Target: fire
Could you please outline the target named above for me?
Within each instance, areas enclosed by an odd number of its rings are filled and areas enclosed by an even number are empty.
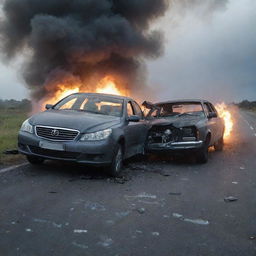
[[[118,88],[116,83],[114,77],[110,76],[106,76],[96,85],[94,90],[90,91],[88,91],[84,85],[79,83],[74,83],[70,85],[68,83],[66,84],[59,84],[52,87],[53,86],[46,87],[49,92],[48,97],[43,99],[40,103],[42,109],[44,108],[45,104],[55,104],[62,99],[71,94],[81,92],[92,92],[108,94],[128,96],[128,92],[125,89],[121,88],[123,89]]]
[[[215,106],[221,118],[223,118],[225,125],[225,129],[224,138],[227,139],[230,135],[233,129],[233,125],[234,125],[232,118],[231,112],[227,110],[227,105],[224,103],[220,103],[222,104],[218,104]]]
[[[79,88],[71,89],[65,88],[65,86],[59,86],[59,90],[56,92],[54,96],[47,100],[46,100],[45,104],[54,104],[58,102],[60,100],[74,93],[78,93],[79,92]]]
[[[124,91],[122,92],[118,89],[115,83],[110,76],[108,76],[106,77],[100,81],[97,87],[96,92],[99,93],[107,94],[118,95],[126,95],[126,93]]]

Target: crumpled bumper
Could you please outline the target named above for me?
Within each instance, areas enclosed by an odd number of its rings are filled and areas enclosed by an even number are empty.
[[[160,143],[156,143],[148,144],[146,150],[149,151],[170,151],[187,150],[191,150],[198,149],[202,148],[203,144],[203,141],[190,141],[186,142],[178,142]]]

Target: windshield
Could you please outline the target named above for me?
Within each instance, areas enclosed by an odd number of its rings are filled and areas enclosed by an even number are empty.
[[[196,103],[192,103],[186,102],[182,103],[178,102],[179,103],[169,103],[158,105],[156,106],[159,108],[151,110],[148,116],[152,118],[159,118],[164,117],[179,116],[183,115],[194,116],[204,116],[204,113],[202,105],[200,102]]]
[[[73,94],[75,95],[71,95],[66,98],[62,100],[54,106],[54,109],[59,110],[69,110],[80,111],[98,114],[105,115],[120,117],[122,116],[123,108],[123,100],[121,99],[113,98],[105,96],[96,95],[78,94]]]

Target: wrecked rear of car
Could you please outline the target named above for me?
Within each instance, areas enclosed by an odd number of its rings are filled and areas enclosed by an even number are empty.
[[[208,147],[217,144],[223,137],[224,128],[222,121],[218,120],[217,113],[207,113],[204,104],[208,104],[208,102],[197,100],[192,100],[186,101],[181,101],[158,103],[154,104],[150,102],[144,102],[143,105],[148,111],[147,118],[151,123],[151,127],[149,130],[146,145],[146,152],[170,152],[176,154],[185,154],[183,153],[194,151],[198,161],[201,162],[207,162],[208,158]],[[212,119],[216,117],[216,121]]]

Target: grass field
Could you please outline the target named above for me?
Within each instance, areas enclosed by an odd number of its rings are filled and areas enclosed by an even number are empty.
[[[23,156],[19,155],[7,155],[3,154],[4,151],[10,149],[17,149],[17,135],[21,125],[23,121],[27,118],[27,114],[23,111],[17,110],[0,110],[0,164],[8,165],[11,164],[15,164],[22,161],[24,159]]]

